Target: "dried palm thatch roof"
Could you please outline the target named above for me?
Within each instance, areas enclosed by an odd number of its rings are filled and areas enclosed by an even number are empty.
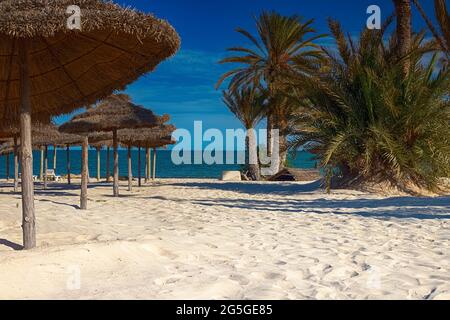
[[[70,145],[74,145],[81,144],[83,139],[80,135],[68,134],[59,132],[57,126],[52,123],[46,124],[38,123],[34,123],[32,127],[33,142],[33,146],[38,147],[49,145],[55,145],[59,146]],[[16,134],[19,135],[20,133],[20,129],[16,127],[10,127],[10,133],[8,134],[5,133],[5,136],[12,137]],[[12,140],[8,139],[5,145],[9,145],[12,146],[13,144]],[[0,134],[2,133],[0,130]]]
[[[106,147],[113,148],[113,143],[112,139],[108,139],[110,140],[101,140],[95,141],[91,143],[90,141],[89,144],[89,145],[94,148],[102,148]]]
[[[132,129],[124,129],[118,130],[118,140],[121,145],[125,147],[131,146],[133,147],[152,148],[161,147],[176,143],[171,137],[172,133],[176,130],[175,126],[169,124],[165,124],[154,128]],[[113,145],[111,133],[103,134],[97,133],[89,137],[89,144],[93,147],[97,148],[106,147],[112,147]]]
[[[14,152],[14,148],[12,147],[10,142],[8,142],[8,143],[0,145],[0,156],[12,154]]]
[[[3,122],[0,126],[0,139],[7,139],[11,138],[15,136],[20,136],[20,126],[18,123],[14,123],[3,121]],[[42,122],[38,121],[34,121],[32,125],[32,129],[33,135],[38,132],[38,135],[40,131],[44,131],[52,126],[51,121],[50,123],[50,118],[47,118],[46,121]]]
[[[157,117],[152,111],[140,106],[133,104],[129,96],[124,94],[112,95],[100,102],[95,108],[91,108],[82,114],[76,116],[70,121],[60,127],[61,132],[76,133],[105,132],[127,128],[146,128],[158,126],[168,120],[170,116]]]
[[[177,129],[172,125],[161,125],[155,128],[143,129],[124,129],[118,131],[118,138],[121,144],[129,146],[153,147],[162,145],[160,143],[171,144],[166,142],[172,141],[171,137],[173,132]]]
[[[56,126],[53,125],[48,127],[48,130],[44,132],[40,131],[34,136],[33,145],[38,146],[53,145],[58,146],[77,145],[81,145],[83,141],[84,137],[78,135],[65,133],[60,132]]]
[[[33,116],[46,115],[58,115],[71,112],[75,109],[91,104],[134,81],[143,74],[152,71],[162,61],[175,54],[180,45],[180,38],[174,29],[170,24],[151,15],[142,13],[128,8],[123,8],[114,3],[97,0],[59,0],[0,0],[0,78],[0,119],[16,120],[20,106],[18,40],[27,39],[30,55],[31,103]],[[68,7],[75,4],[81,9],[81,30],[71,30],[66,26],[70,14],[66,13]]]
[[[108,146],[112,147],[112,142],[113,136],[111,132],[95,132],[88,135],[89,146],[90,145],[96,148],[106,146],[103,142],[112,141],[108,145]]]

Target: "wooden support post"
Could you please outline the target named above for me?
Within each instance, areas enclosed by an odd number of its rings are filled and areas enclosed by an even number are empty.
[[[69,186],[71,183],[71,169],[70,152],[70,145],[67,145],[66,148],[66,155],[67,173],[67,179]]]
[[[7,181],[9,181],[10,175],[10,155],[9,152],[6,156],[6,177]]]
[[[97,181],[100,181],[101,177],[101,148],[98,147],[96,148],[97,152]]]
[[[41,146],[40,148],[40,168],[39,177],[40,181],[43,181],[44,174],[43,170],[44,162],[44,150]]]
[[[53,164],[53,168],[55,172],[56,175],[57,163],[57,147],[58,146],[54,145],[54,149]]]
[[[153,169],[152,180],[155,180],[156,178],[156,156],[157,156],[156,152],[156,148],[153,148]]]
[[[128,191],[132,192],[132,167],[131,150],[131,146],[128,146],[128,152],[127,156],[128,162]]]
[[[150,149],[148,148],[146,148],[146,158],[145,175],[145,183],[149,183],[148,182],[150,178],[150,169],[151,171],[150,164]]]
[[[110,182],[110,148],[108,145],[107,149],[106,162],[106,182]]]
[[[83,210],[87,210],[87,195],[88,189],[87,191],[89,177],[88,176],[88,138],[87,136],[83,139],[82,150],[82,162],[81,183],[81,188],[80,205],[80,209]]]
[[[23,235],[23,246],[25,250],[31,249],[36,246],[35,215],[34,201],[33,168],[32,142],[31,133],[31,112],[29,63],[29,56],[27,40],[19,40],[19,59],[20,99],[20,105],[21,103],[20,114],[21,142],[21,164],[22,168],[21,172],[22,188],[22,205],[23,217],[22,221]]]
[[[114,197],[118,197],[119,195],[119,179],[118,152],[118,145],[117,130],[113,130],[113,138],[114,158],[114,168],[113,187],[113,193]]]
[[[18,192],[19,184],[19,166],[18,159],[19,155],[18,146],[18,139],[16,135],[14,137],[14,192]]]
[[[138,186],[140,187],[142,186],[141,181],[141,165],[142,167],[141,162],[141,148],[139,145],[138,150]]]
[[[44,190],[48,189],[47,188],[48,176],[47,178],[48,164],[48,147],[46,144],[44,154]]]

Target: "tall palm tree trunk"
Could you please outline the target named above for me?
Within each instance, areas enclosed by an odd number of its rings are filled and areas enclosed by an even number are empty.
[[[267,156],[270,157],[272,156],[272,150],[273,146],[272,141],[272,131],[274,127],[273,124],[273,116],[270,112],[267,116]]]
[[[402,66],[404,75],[407,75],[409,73],[410,65],[410,59],[406,57],[409,53],[411,46],[412,33],[411,16],[411,0],[393,0],[395,5],[395,9],[397,18],[397,27],[396,31],[397,35],[398,57],[402,59]]]
[[[247,129],[246,146],[246,162],[248,169],[249,178],[254,181],[259,181],[261,178],[260,174],[260,170],[257,151],[256,138],[255,132],[253,128]]]

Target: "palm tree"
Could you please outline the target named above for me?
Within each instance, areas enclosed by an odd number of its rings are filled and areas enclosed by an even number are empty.
[[[260,172],[257,151],[256,138],[254,129],[265,115],[264,96],[260,91],[249,87],[235,90],[229,89],[223,92],[223,100],[229,109],[241,122],[247,131],[246,144],[246,164],[249,176],[252,180],[260,180]]]
[[[313,42],[324,35],[317,35],[312,27],[313,20],[305,21],[297,16],[283,16],[274,12],[263,12],[258,19],[255,19],[258,36],[256,37],[246,30],[239,28],[235,30],[246,37],[251,43],[251,47],[234,47],[227,50],[239,54],[223,59],[220,63],[228,63],[239,64],[237,68],[226,73],[218,80],[217,89],[226,79],[230,79],[230,89],[235,91],[238,87],[259,86],[266,86],[268,93],[268,110],[267,114],[268,142],[268,150],[271,154],[271,129],[280,129],[280,145],[286,145],[286,138],[283,134],[286,124],[284,111],[280,110],[283,106],[276,97],[283,86],[286,78],[294,74],[301,74],[308,75],[314,73],[317,69],[322,56],[321,49]],[[285,157],[285,151],[280,149],[280,158]],[[284,161],[282,159],[279,164],[283,165]]]
[[[330,51],[330,69],[317,77],[303,83],[303,90],[308,91],[306,102],[302,93],[299,99],[293,94],[291,103],[297,103],[306,110],[296,116],[297,130],[292,148],[296,150],[299,146],[313,151],[321,162],[321,167],[331,175],[339,172],[341,185],[350,186],[354,183],[364,183],[368,181],[383,181],[408,190],[410,183],[431,188],[436,187],[439,177],[450,176],[450,103],[448,92],[450,81],[450,70],[443,68],[438,74],[436,71],[436,52],[428,65],[424,65],[423,61],[424,54],[433,50],[435,44],[424,42],[424,33],[417,34],[412,37],[409,56],[411,65],[409,72],[405,77],[403,66],[397,63],[397,41],[393,37],[386,43],[384,39],[384,29],[380,31],[364,30],[358,42],[346,38],[337,22],[331,22],[330,26],[338,47],[339,57]]]
[[[437,20],[441,30],[441,34],[437,29],[427,15],[425,11],[418,0],[412,0],[415,5],[419,11],[422,17],[438,43],[447,60],[449,60],[450,56],[450,19],[445,2],[445,0],[435,0],[435,11]]]
[[[450,16],[447,9],[446,5],[445,0],[435,0],[435,10],[436,14],[441,30],[445,44],[444,50],[446,50],[447,58],[449,53],[450,47]]]
[[[411,19],[411,0],[393,0],[394,2],[397,19],[397,27],[396,31],[397,39],[397,44],[398,58],[402,59],[402,64],[404,75],[408,74],[410,67],[410,59],[407,57],[409,53],[411,45],[412,28]]]

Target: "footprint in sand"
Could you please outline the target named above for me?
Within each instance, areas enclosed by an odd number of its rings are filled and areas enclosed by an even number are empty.
[[[243,286],[248,285],[250,281],[244,276],[237,274],[231,274],[229,277],[229,279],[235,281],[239,283],[239,285]]]

